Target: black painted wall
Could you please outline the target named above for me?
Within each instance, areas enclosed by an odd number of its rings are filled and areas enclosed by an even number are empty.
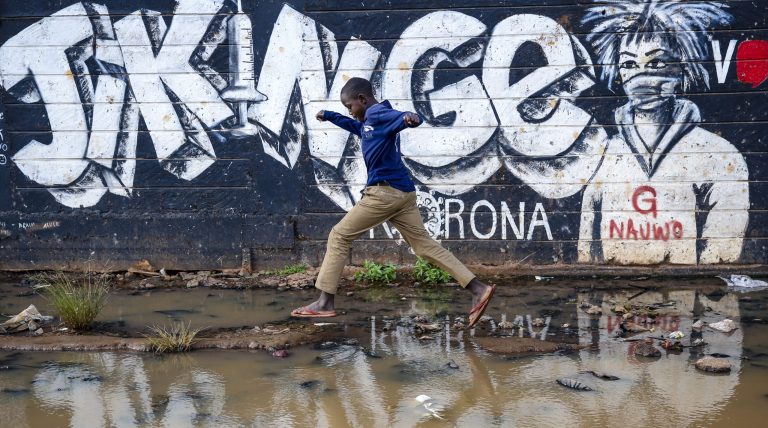
[[[380,98],[390,99],[396,108],[418,111],[428,124],[402,134],[403,153],[418,185],[425,221],[431,232],[467,262],[498,264],[525,259],[525,263],[654,265],[763,264],[768,258],[768,173],[766,149],[768,131],[768,18],[765,1],[690,2],[598,2],[571,0],[468,1],[243,1],[240,15],[235,1],[213,0],[76,2],[52,1],[1,2],[0,8],[0,269],[80,268],[89,260],[118,270],[143,259],[166,269],[240,268],[246,256],[255,269],[297,262],[320,264],[329,229],[357,199],[365,177],[357,139],[314,120],[317,109],[343,110],[337,90],[349,76],[370,77]],[[413,259],[393,228],[382,225],[352,247],[351,264],[371,258],[409,264]],[[237,113],[247,107],[247,125],[241,128]]]

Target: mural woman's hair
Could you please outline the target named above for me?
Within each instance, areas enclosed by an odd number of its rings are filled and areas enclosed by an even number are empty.
[[[715,25],[723,25],[731,22],[733,16],[725,9],[729,7],[722,3],[672,0],[599,0],[601,4],[588,9],[581,22],[592,27],[587,39],[593,46],[597,54],[596,62],[602,65],[601,77],[612,91],[618,68],[618,50],[622,37],[631,37],[630,41],[648,39],[660,33],[674,33],[669,39],[680,61],[684,62],[683,91],[700,85],[709,88],[709,75],[701,62],[708,59],[709,52],[706,31]]]

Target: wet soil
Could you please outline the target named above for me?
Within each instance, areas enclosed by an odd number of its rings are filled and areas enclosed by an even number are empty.
[[[462,328],[469,305],[469,294],[455,286],[425,287],[407,283],[375,287],[347,282],[336,301],[342,314],[334,319],[298,320],[289,318],[290,309],[313,300],[315,289],[266,287],[222,289],[209,286],[148,289],[125,287],[115,290],[93,333],[47,333],[41,337],[1,336],[0,347],[15,341],[18,350],[0,350],[0,413],[11,426],[286,426],[697,426],[761,426],[768,412],[768,292],[732,293],[717,278],[665,281],[650,278],[556,279],[490,278],[500,285],[484,320],[475,331]],[[193,327],[206,327],[193,353],[158,355],[140,351],[146,322],[190,321]],[[0,281],[0,313],[16,313],[33,301],[43,314],[53,314],[46,302],[30,292],[28,283]],[[726,358],[732,371],[716,374],[697,370],[694,363],[705,357]],[[728,318],[738,327],[728,335],[709,328],[694,329],[695,322],[713,323]],[[637,346],[649,339],[662,355],[654,359],[635,356]],[[437,419],[414,399],[422,394],[431,397],[444,420]],[[663,341],[678,331],[683,333],[679,347],[662,347]],[[97,349],[103,352],[58,352],[54,349]],[[263,350],[289,349],[284,359]],[[585,385],[592,391],[563,386],[558,380],[569,385]],[[234,348],[235,352],[208,349]]]

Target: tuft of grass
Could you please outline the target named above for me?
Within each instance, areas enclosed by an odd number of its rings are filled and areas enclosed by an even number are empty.
[[[201,328],[197,329],[191,329],[191,323],[186,325],[182,322],[172,324],[170,327],[162,326],[153,326],[149,327],[151,335],[146,336],[149,344],[150,349],[154,352],[159,353],[186,352],[190,350],[196,339],[197,334],[204,329]]]
[[[359,271],[355,273],[355,280],[360,281],[365,281],[376,284],[381,284],[390,283],[396,279],[396,266],[390,263],[384,265],[374,262],[366,260],[363,265],[363,270]]]
[[[288,265],[281,269],[273,270],[269,270],[265,272],[265,274],[275,276],[286,276],[297,273],[302,273],[307,271],[307,265],[299,263],[301,264]]]
[[[415,280],[421,283],[432,285],[435,285],[445,283],[451,280],[452,278],[447,272],[436,266],[430,263],[421,257],[418,257],[413,269],[413,276]]]
[[[75,330],[87,330],[92,326],[95,319],[106,304],[112,279],[105,275],[94,276],[93,272],[87,271],[82,279],[77,279],[63,272],[45,273],[36,275],[32,278],[37,282],[35,288],[55,309],[64,323],[69,327]]]

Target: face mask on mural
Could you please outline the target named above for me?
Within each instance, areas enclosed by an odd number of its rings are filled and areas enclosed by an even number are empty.
[[[667,76],[649,75],[644,74],[635,76],[623,84],[624,91],[632,104],[641,109],[651,109],[657,107],[661,104],[670,99],[675,95],[675,89],[679,83],[679,79]]]
[[[622,39],[619,54],[619,73],[624,91],[632,104],[638,108],[647,109],[653,109],[673,97],[682,80],[682,71],[677,60],[672,56],[670,44],[665,38],[655,36],[648,38]]]

